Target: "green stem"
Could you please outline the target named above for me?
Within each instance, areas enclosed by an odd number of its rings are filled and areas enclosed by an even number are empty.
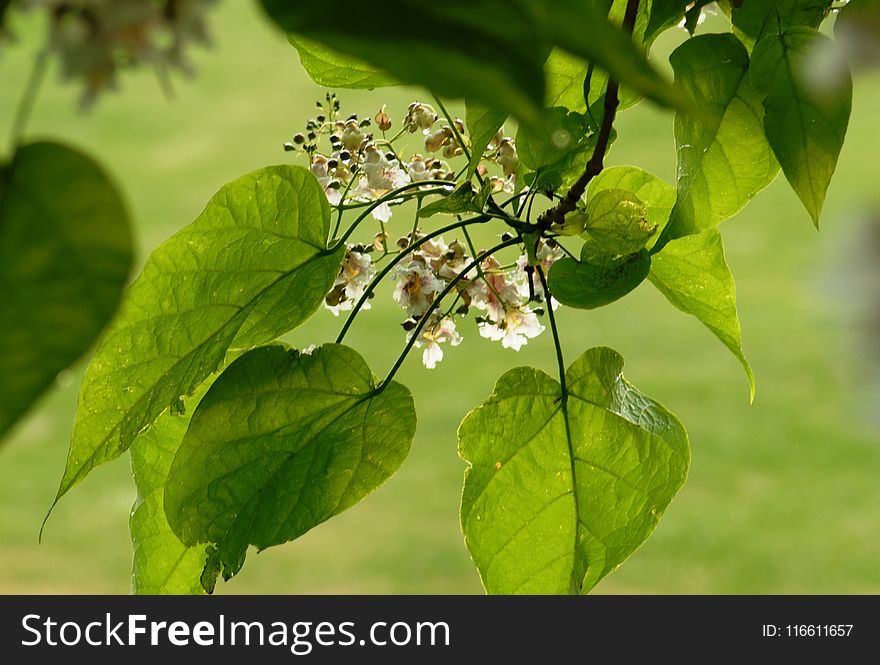
[[[49,51],[45,49],[37,54],[26,84],[25,90],[17,106],[10,134],[10,149],[13,154],[20,143],[32,111],[43,80],[44,80],[48,62]]]
[[[568,395],[565,374],[565,368],[562,350],[554,313],[552,305],[552,297],[543,270],[541,266],[535,266],[535,272],[539,277],[545,296],[546,308],[551,326],[551,330],[555,348],[560,382],[563,408],[564,410]]]
[[[420,319],[417,327],[413,330],[405,347],[386,377],[377,388],[379,392],[390,383],[420,336],[431,315],[439,306],[442,301],[468,273],[488,257],[500,250],[519,243],[519,238],[513,238],[496,245],[492,248],[483,252],[478,256],[451,280],[444,289],[440,292]]]
[[[497,297],[500,302],[504,302],[504,300],[492,284],[488,281],[482,268],[481,264],[475,268],[479,277],[493,293]],[[477,252],[474,244],[465,226],[462,230],[464,236],[467,244],[472,256],[476,256]]]
[[[341,196],[340,202],[337,208],[337,217],[334,229],[331,238],[335,238],[339,231],[341,225],[343,214],[346,208],[343,203],[351,188],[356,179],[356,175],[352,174]]]
[[[574,503],[575,515],[580,516],[575,448],[572,436],[568,408],[568,398],[569,394],[567,388],[565,367],[561,345],[552,304],[552,295],[548,287],[547,281],[541,266],[537,266],[535,271],[538,275],[545,294],[546,309],[549,317],[556,355],[560,385],[560,408],[563,418],[566,436],[566,441],[569,452],[570,469]],[[573,541],[573,549],[577,553],[578,543],[578,535],[576,529]],[[581,580],[576,580],[575,592],[579,592]]]
[[[410,236],[410,240],[411,242],[415,240],[418,229],[419,219],[419,213],[422,207],[424,197],[420,196],[417,199],[417,205],[414,218],[413,227]]]
[[[376,200],[367,205],[366,209],[359,215],[336,244],[334,248],[347,241],[357,227],[371,212],[384,203],[392,201],[400,196],[399,195],[410,190],[426,186],[443,185],[445,189],[439,189],[421,193],[425,195],[433,193],[439,193],[445,190],[451,183],[447,181],[437,180],[427,180],[418,182],[411,182],[388,192]]]
[[[462,137],[454,120],[445,107],[439,97],[438,98],[435,94],[434,99],[443,114],[448,122],[456,140],[460,146],[463,154],[469,165],[472,157],[470,151],[466,146]],[[482,186],[484,182],[482,177],[479,173],[475,171],[474,175],[476,175],[478,181]]]
[[[362,307],[378,285],[391,270],[407,256],[423,244],[445,233],[470,225],[484,223],[492,219],[486,216],[482,216],[464,220],[442,227],[412,243],[392,259],[371,281],[353,308],[346,320],[336,339],[337,344],[341,343]]]

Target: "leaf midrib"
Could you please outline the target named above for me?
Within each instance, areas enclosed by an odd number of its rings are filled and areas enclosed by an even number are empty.
[[[312,262],[333,254],[337,247],[323,249],[295,267],[281,274],[279,278],[273,281],[256,294],[231,317],[200,343],[188,352],[175,360],[174,364],[170,367],[140,395],[126,412],[126,414],[139,407],[162,379],[172,372],[182,363],[221,334],[232,322],[244,312],[248,312],[265,294],[280,282]],[[56,497],[55,502],[65,493],[83,478],[84,474],[88,474],[93,467],[89,466],[101,450],[115,435],[126,421],[125,414],[121,419],[110,429],[98,445],[94,447],[89,456],[80,462],[79,468],[69,481],[61,486]],[[224,363],[222,361],[204,376],[209,375]],[[239,324],[239,329],[247,318],[245,314]]]

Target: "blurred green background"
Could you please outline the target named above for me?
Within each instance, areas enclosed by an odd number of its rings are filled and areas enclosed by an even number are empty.
[[[854,112],[819,234],[781,177],[724,228],[730,266],[736,277],[745,348],[759,382],[756,402],[749,406],[747,383],[737,362],[701,324],[673,309],[647,282],[625,300],[597,312],[561,311],[560,316],[567,360],[593,345],[611,345],[626,356],[628,378],[677,413],[689,430],[694,454],[689,480],[643,548],[595,589],[600,593],[880,593],[880,411],[876,353],[861,322],[877,314],[880,248],[872,256],[865,239],[876,234],[880,156],[880,75],[861,75],[856,81]],[[130,200],[142,260],[157,243],[194,218],[219,186],[255,168],[294,160],[280,146],[312,116],[323,92],[307,80],[293,51],[248,2],[224,2],[212,16],[214,49],[196,53],[197,78],[176,83],[177,99],[167,101],[149,71],[123,76],[120,94],[107,95],[89,114],[76,111],[77,89],[59,84],[53,71],[37,103],[27,136],[60,138],[93,153],[113,172]],[[490,393],[495,380],[509,367],[531,363],[555,373],[549,333],[516,354],[480,338],[472,321],[460,327],[466,339],[432,372],[412,356],[398,377],[413,391],[421,421],[411,457],[393,479],[362,503],[291,544],[251,555],[242,572],[218,593],[480,593],[481,588],[460,536],[457,514],[463,467],[455,452],[455,430],[462,416]],[[0,449],[0,593],[128,593],[130,549],[126,522],[134,494],[127,457],[100,469],[58,505],[38,546],[37,534],[64,465],[78,385],[84,361],[58,378],[58,382]],[[610,162],[636,164],[674,183],[675,162],[671,115],[643,104],[621,116]],[[400,312],[385,292],[348,337],[380,376],[393,362],[403,338]],[[5,49],[0,60],[0,130],[4,137],[42,35],[41,20],[36,15],[19,24],[20,44]],[[341,92],[344,110],[372,116],[384,102],[398,123],[408,103],[425,95],[418,91]],[[289,339],[303,345],[330,340],[342,322],[323,310]],[[684,34],[667,34],[658,44],[657,55],[674,47]],[[391,222],[391,234],[405,234],[410,218],[400,213]]]

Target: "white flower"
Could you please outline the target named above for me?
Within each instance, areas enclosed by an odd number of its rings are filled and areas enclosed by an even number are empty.
[[[508,137],[506,137],[501,140],[496,161],[502,167],[505,178],[509,178],[515,175],[518,168],[519,162],[516,146],[514,140]]]
[[[409,132],[413,133],[420,129],[424,132],[428,132],[436,121],[438,117],[432,106],[419,102],[414,102],[409,105],[407,116],[404,122],[404,126],[408,129]]]
[[[450,318],[439,319],[439,315],[435,312],[415,342],[416,348],[424,348],[422,355],[422,361],[426,368],[431,369],[435,368],[437,363],[441,361],[444,355],[440,343],[449,342],[451,346],[457,346],[462,342],[462,337],[457,331],[454,321]]]
[[[339,181],[330,175],[328,162],[328,158],[321,154],[315,154],[310,165],[310,169],[324,190],[330,204],[335,206],[339,204],[342,198],[339,186]]]
[[[340,311],[347,311],[352,309],[353,305],[364,293],[376,272],[369,254],[353,250],[351,245],[349,245],[339,274],[331,291],[325,299],[324,306],[337,317]],[[368,301],[363,304],[363,309],[371,309]]]
[[[415,182],[419,182],[427,180],[431,178],[431,172],[429,171],[427,163],[422,155],[418,154],[414,154],[407,166],[410,178]]]
[[[503,347],[512,349],[517,351],[531,339],[542,333],[546,329],[540,323],[535,312],[523,307],[511,307],[506,310],[503,318],[496,322],[488,321],[479,323],[479,332],[482,337],[495,341],[501,341]]]
[[[373,218],[384,223],[389,221],[392,215],[392,211],[389,204],[386,200],[373,209],[371,215],[372,213]]]
[[[417,257],[395,270],[394,277],[398,282],[393,293],[394,300],[410,314],[414,316],[420,316],[424,314],[433,302],[436,294],[443,290],[445,283],[434,275],[433,270]]]
[[[717,5],[713,2],[702,7],[697,20],[697,25],[702,25],[705,21],[707,15],[717,15]],[[677,28],[686,29],[687,18],[683,18],[678,24]]]
[[[557,247],[552,247],[543,241],[539,241],[536,257],[545,276],[549,274],[549,270],[554,263],[564,256],[564,252]],[[528,299],[530,294],[529,280],[526,268],[529,264],[527,255],[522,255],[516,261],[516,275],[515,279],[518,284],[520,294],[524,299]],[[538,276],[533,276],[532,285],[536,296],[542,300],[546,299],[541,281]],[[556,310],[560,304],[553,298],[551,306]]]
[[[366,183],[368,188],[375,191],[387,191],[397,188],[410,182],[410,177],[401,169],[398,159],[390,159],[374,146],[366,151],[362,168],[366,178]]]
[[[484,278],[474,278],[469,290],[473,306],[487,312],[488,318],[494,321],[501,320],[509,306],[518,306],[522,300],[519,285],[510,277],[509,273],[500,270],[500,265],[493,257],[489,257],[481,264]]]
[[[363,175],[360,179],[356,196],[359,200],[374,201],[379,199],[393,189],[398,188],[411,182],[410,177],[400,166],[399,160],[387,158],[376,146],[371,146],[366,150],[362,169]],[[386,223],[391,217],[391,210],[388,200],[384,202],[372,211],[373,218]]]

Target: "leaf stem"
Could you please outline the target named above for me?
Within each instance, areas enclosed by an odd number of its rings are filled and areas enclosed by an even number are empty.
[[[541,283],[545,296],[545,301],[555,348],[561,391],[563,406],[567,401],[568,394],[565,375],[565,366],[555,316],[552,305],[552,296],[549,290],[547,281],[541,266],[536,266],[535,269]]]
[[[34,106],[35,101],[45,76],[48,62],[49,53],[48,49],[42,49],[37,55],[28,78],[24,92],[17,106],[10,134],[10,149],[13,154],[20,143]]]
[[[392,259],[373,279],[355,305],[346,320],[336,339],[337,344],[341,343],[362,307],[378,285],[391,270],[407,256],[423,244],[445,233],[471,225],[484,223],[492,219],[486,215],[459,221],[440,228],[414,241]]]
[[[435,95],[434,99],[443,114],[448,122],[455,138],[462,150],[463,155],[469,166],[471,159],[471,153],[465,144],[463,139],[454,120],[445,107],[439,97]],[[475,169],[474,174],[481,186],[484,185],[484,180],[478,171]],[[464,170],[467,170],[467,165]]]
[[[339,231],[341,225],[344,212],[347,208],[342,203],[350,191],[353,184],[357,176],[352,175],[344,190],[340,200],[340,203],[337,207],[337,216],[333,232],[330,238],[335,238]]]
[[[466,275],[488,257],[500,250],[519,243],[520,238],[511,238],[496,245],[480,254],[450,281],[434,300],[420,319],[418,324],[412,332],[404,349],[387,375],[377,388],[377,392],[383,390],[392,380],[420,336],[431,315],[439,306],[442,301]]]

